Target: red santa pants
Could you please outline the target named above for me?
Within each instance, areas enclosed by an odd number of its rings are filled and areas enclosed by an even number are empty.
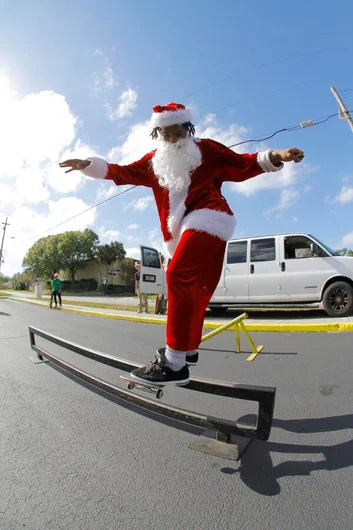
[[[218,284],[222,271],[226,242],[210,234],[193,230],[186,230],[183,234],[171,261],[166,273],[168,290],[168,312],[166,334],[166,343],[170,348],[181,351],[192,351],[197,349],[201,341],[204,317],[208,303]]]

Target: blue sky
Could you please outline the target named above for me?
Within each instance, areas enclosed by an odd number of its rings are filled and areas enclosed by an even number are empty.
[[[56,164],[64,158],[98,154],[118,163],[125,163],[138,158],[151,148],[148,123],[153,105],[178,101],[193,107],[198,136],[213,138],[227,145],[250,139],[260,139],[280,129],[295,126],[306,120],[318,121],[336,112],[337,105],[330,91],[331,84],[341,92],[348,109],[353,109],[353,51],[352,34],[353,4],[347,0],[341,1],[339,11],[330,2],[321,2],[320,8],[314,8],[314,3],[300,0],[293,5],[277,1],[232,2],[132,0],[38,2],[0,0],[0,146],[0,221],[8,215],[10,224],[5,240],[3,273],[11,274],[21,269],[21,262],[28,248],[42,235],[89,227],[97,232],[102,243],[114,240],[122,241],[129,255],[135,258],[139,244],[161,245],[158,217],[150,192],[143,188],[130,191],[56,228],[51,228],[120,190],[106,182],[97,182],[73,173],[65,176]],[[305,163],[299,166],[290,165],[280,174],[262,176],[241,185],[225,185],[224,192],[237,218],[235,237],[289,231],[300,231],[312,233],[333,247],[353,246],[353,205],[352,134],[347,123],[335,117],[321,125],[293,132],[284,132],[265,142],[245,144],[239,151],[296,146],[306,151]]]

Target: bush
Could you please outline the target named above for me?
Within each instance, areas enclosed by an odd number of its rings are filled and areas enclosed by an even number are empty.
[[[130,294],[134,294],[134,287],[130,286],[109,285],[107,285],[107,286],[106,293],[109,294],[125,294],[123,293]]]
[[[16,284],[15,285],[14,289],[17,290],[26,290],[26,284],[23,282],[19,282]]]
[[[76,280],[73,282],[68,280],[64,280],[62,283],[62,292],[69,291],[79,292],[88,291],[96,291],[98,286],[98,285],[97,281],[93,278],[89,278],[91,279],[86,279]]]

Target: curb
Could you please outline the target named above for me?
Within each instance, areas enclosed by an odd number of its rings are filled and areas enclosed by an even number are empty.
[[[292,324],[270,324],[264,323],[260,324],[252,323],[246,324],[246,330],[254,332],[338,332],[353,332],[353,322],[347,323],[333,322],[325,324],[326,323],[308,324],[304,323]],[[166,319],[149,318],[129,315],[118,315],[83,309],[70,308],[64,307],[59,310],[62,311],[110,319],[151,324],[166,325]],[[8,299],[27,303],[38,306],[47,307],[47,303],[10,296]],[[204,323],[204,329],[216,329],[222,324],[218,322],[213,322],[209,321]],[[235,331],[235,327],[230,327],[229,330]]]

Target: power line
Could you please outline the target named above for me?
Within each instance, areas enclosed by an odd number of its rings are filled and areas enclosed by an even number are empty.
[[[223,82],[233,78],[245,75],[253,71],[286,61],[300,58],[312,55],[315,55],[337,51],[343,51],[347,49],[351,49],[352,45],[346,47],[326,49],[312,52],[307,52],[287,57],[283,57],[266,63],[261,64],[243,71],[230,76],[225,77],[191,92],[184,97],[189,98],[197,93],[198,93],[209,88],[211,88]]]
[[[42,235],[43,235],[56,228],[70,221],[99,206],[113,199],[114,198],[119,196],[137,187],[136,185],[128,188],[116,194],[115,194],[108,198],[93,205],[79,213],[61,222],[56,225],[51,227],[43,232],[25,240],[15,246],[17,246],[37,238]]]
[[[230,148],[249,143],[259,143],[272,138],[278,134],[285,132],[291,132],[300,130],[305,128],[312,127],[322,124],[326,122],[331,118],[339,116],[339,113],[336,112],[323,118],[319,118],[319,121],[314,121],[310,120],[297,125],[280,129],[269,135],[262,138],[256,139],[250,139],[230,145],[228,148]],[[15,246],[21,245],[27,242],[37,238],[62,225],[99,206],[123,194],[128,192],[137,187],[136,185],[128,188],[108,198],[93,205],[79,213],[61,222],[56,225],[51,227],[43,232],[25,240]]]
[[[335,113],[319,120],[321,121],[311,121],[303,122],[299,125],[294,126],[286,128],[280,129],[268,136],[260,139],[251,139],[236,143],[229,146],[229,148],[234,147],[248,143],[258,143],[272,138],[278,134],[284,132],[291,132],[299,130],[310,127],[316,126],[322,124],[326,122],[330,119],[334,117],[339,117],[339,113]],[[352,112],[351,110],[346,112]]]

